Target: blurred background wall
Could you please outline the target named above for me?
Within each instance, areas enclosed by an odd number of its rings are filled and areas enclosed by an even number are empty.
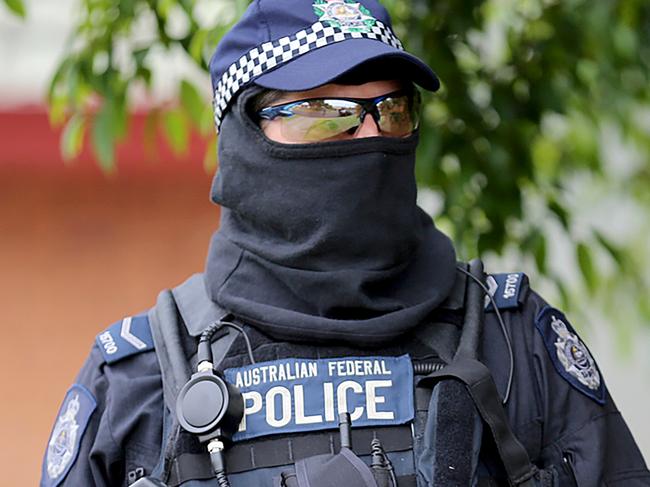
[[[43,98],[47,83],[62,50],[70,29],[75,0],[35,1],[28,2],[29,16],[23,23],[0,9],[0,241],[0,298],[2,322],[0,345],[0,419],[0,456],[4,470],[1,485],[37,485],[43,451],[60,402],[100,330],[125,316],[151,307],[161,289],[176,285],[192,273],[201,272],[210,236],[218,224],[218,209],[208,202],[210,176],[202,166],[206,141],[194,135],[188,154],[177,156],[161,140],[154,155],[143,148],[144,115],[134,114],[131,134],[118,150],[117,169],[111,176],[101,172],[87,147],[77,160],[65,164],[59,154],[59,132],[50,128]],[[650,397],[648,344],[650,340],[647,330],[641,330],[633,348],[623,356],[614,344],[612,329],[596,318],[585,337],[597,358],[612,392],[648,459],[650,455],[650,423],[645,416]],[[180,59],[161,56],[154,65],[164,75],[154,94],[162,99],[169,96],[169,85],[180,76],[195,76],[207,91],[209,83]]]

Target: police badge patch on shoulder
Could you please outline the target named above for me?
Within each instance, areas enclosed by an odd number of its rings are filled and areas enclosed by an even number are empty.
[[[239,388],[242,393],[245,404],[244,416],[238,432],[232,437],[236,441],[271,435],[331,429],[338,428],[338,413],[349,412],[354,427],[404,424],[412,420],[414,415],[413,384],[413,372],[410,356],[404,355],[399,357],[348,357],[325,359],[285,359],[225,370],[226,380]]]
[[[83,386],[75,384],[68,391],[58,414],[57,419],[49,440],[45,457],[43,462],[41,487],[55,487],[63,480],[76,459],[82,437],[91,416],[96,407],[96,401],[92,394]]]
[[[536,317],[535,326],[541,334],[550,357],[555,367],[562,377],[570,383],[573,387],[602,405],[605,403],[605,389],[600,372],[591,354],[584,343],[580,339],[563,313],[549,306],[545,306]]]

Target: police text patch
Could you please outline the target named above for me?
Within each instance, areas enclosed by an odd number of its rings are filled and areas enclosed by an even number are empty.
[[[54,487],[62,481],[77,457],[81,440],[91,415],[96,407],[96,401],[92,394],[83,386],[75,384],[69,390],[58,413],[56,422],[48,442],[46,454],[43,462],[41,487]]]
[[[600,372],[591,354],[584,343],[579,338],[563,313],[549,306],[545,306],[536,317],[535,324],[543,339],[551,360],[560,375],[579,391],[601,404],[605,403],[605,389]]]
[[[324,359],[285,359],[225,370],[225,379],[240,389],[245,400],[245,413],[238,432],[233,439],[240,440],[276,434],[283,434],[337,428],[339,413],[350,412],[353,427],[403,424],[412,420],[414,414],[412,365],[408,354],[398,357],[351,357]]]

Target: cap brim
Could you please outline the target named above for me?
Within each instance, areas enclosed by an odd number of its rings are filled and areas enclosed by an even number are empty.
[[[385,79],[408,79],[423,88],[430,91],[437,91],[440,86],[439,79],[429,66],[418,58],[406,52],[394,48],[379,41],[368,39],[351,39],[321,47],[279,66],[275,69],[256,78],[253,82],[265,88],[289,91],[305,91],[329,83],[359,66],[372,62],[376,67],[376,61],[386,61],[388,67]],[[400,70],[394,70],[393,63],[400,64]],[[376,69],[372,76],[377,79]]]

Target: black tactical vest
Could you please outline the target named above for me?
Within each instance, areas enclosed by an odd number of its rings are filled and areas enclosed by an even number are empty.
[[[383,479],[375,477],[377,487],[477,485],[517,485],[528,486],[555,485],[553,471],[541,472],[529,461],[527,453],[509,429],[498,394],[488,370],[474,357],[480,333],[484,294],[478,286],[473,289],[464,273],[459,272],[454,291],[428,321],[398,342],[380,349],[368,350],[273,341],[254,328],[241,323],[249,337],[257,363],[288,358],[317,359],[354,357],[399,357],[407,353],[413,364],[413,419],[406,424],[356,427],[353,420],[351,440],[353,455],[368,465],[376,461],[378,443],[390,469]],[[180,428],[175,418],[175,401],[180,389],[196,366],[196,337],[208,326],[225,314],[206,294],[201,274],[171,291],[164,291],[149,315],[156,351],[162,371],[165,402],[164,438],[160,461],[152,476],[170,486],[204,487],[217,485],[205,447],[192,435]],[[236,442],[226,452],[226,466],[231,487],[318,487],[333,484],[326,481],[329,474],[309,476],[309,469],[333,473],[348,467],[337,467],[342,451],[338,431],[331,428],[299,433],[280,434]],[[212,344],[215,368],[221,371],[247,365],[248,358],[242,337],[225,328]],[[500,475],[505,481],[500,483],[493,477],[495,465],[499,465]],[[467,332],[467,321],[474,321],[475,331]],[[468,300],[481,305],[468,312]],[[302,483],[297,483],[302,472]]]

